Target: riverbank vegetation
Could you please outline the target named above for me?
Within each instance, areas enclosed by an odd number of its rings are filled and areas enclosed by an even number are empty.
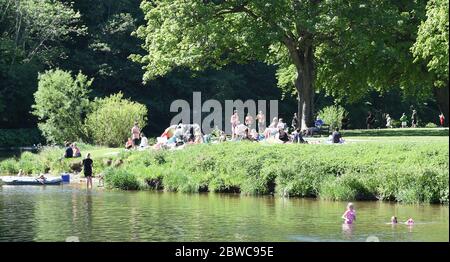
[[[448,203],[449,189],[449,161],[448,136],[434,137],[400,137],[379,137],[367,142],[359,142],[360,137],[347,137],[348,143],[343,145],[307,144],[278,145],[259,143],[230,142],[219,144],[208,144],[189,146],[183,150],[167,151],[130,151],[81,145],[82,152],[91,152],[94,159],[94,173],[103,174],[108,187],[129,190],[158,190],[184,192],[227,192],[247,194],[271,194],[295,197],[313,197],[335,200],[378,200],[397,201],[407,203]],[[18,159],[10,159],[0,162],[0,173],[14,173],[20,168],[29,173],[50,171],[54,173],[73,171],[80,160],[60,160],[62,149],[46,148],[39,154],[25,153]]]

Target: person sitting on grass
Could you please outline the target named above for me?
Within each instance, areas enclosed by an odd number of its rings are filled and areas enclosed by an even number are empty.
[[[281,127],[280,126],[279,131],[277,135],[277,139],[281,141],[281,143],[288,143],[290,141],[289,136],[289,134]]]
[[[45,183],[47,179],[43,174],[39,174],[39,175],[36,180],[40,182],[41,184],[45,184]]]
[[[277,128],[283,128],[281,129],[286,130],[287,128],[287,124],[285,123],[284,122],[283,118],[280,118],[278,122]]]
[[[149,147],[148,140],[146,136],[142,133],[141,134],[140,148],[145,148]]]
[[[343,143],[344,142],[342,138],[342,136],[339,131],[339,128],[335,128],[335,131],[332,133],[331,138],[332,143],[336,144],[341,143]]]
[[[66,149],[65,148],[64,158],[72,158],[73,156],[73,148],[72,148],[70,143],[67,142],[65,145]]]
[[[250,133],[251,136],[254,141],[258,141],[260,140],[259,133],[255,130],[257,129],[252,129]]]
[[[221,130],[220,131],[219,142],[225,142],[227,141],[227,137],[225,132]]]
[[[295,143],[307,143],[303,138],[302,133],[300,129],[301,128],[297,128],[292,134],[294,144]]]
[[[75,142],[72,145],[73,153],[73,157],[76,158],[81,157],[81,153],[79,148],[77,146]]]
[[[129,150],[133,147],[133,142],[131,138],[128,138],[127,143],[126,141],[125,147],[128,151]]]

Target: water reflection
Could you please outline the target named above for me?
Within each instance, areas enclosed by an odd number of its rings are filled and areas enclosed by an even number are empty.
[[[344,238],[346,240],[352,240],[354,225],[352,224],[347,224],[346,223],[342,224],[343,239]]]
[[[284,199],[276,197],[259,197],[219,194],[188,194],[141,192],[102,191],[79,189],[66,186],[58,187],[4,187],[0,189],[0,240],[31,241],[63,241],[70,236],[79,237],[80,241],[366,241],[368,236],[377,236],[382,241],[448,241],[448,207],[427,205],[419,206],[372,202],[355,202],[358,212],[358,221],[353,225],[342,225],[341,214],[347,203],[304,199]],[[394,226],[385,224],[394,213],[401,220],[407,217],[413,217],[418,223],[413,228],[403,224]]]

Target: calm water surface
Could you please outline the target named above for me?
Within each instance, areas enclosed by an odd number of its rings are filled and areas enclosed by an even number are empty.
[[[0,241],[65,241],[68,236],[76,236],[82,241],[365,241],[370,236],[376,236],[381,241],[449,241],[449,213],[448,206],[432,205],[404,205],[376,202],[356,202],[357,220],[353,228],[343,228],[341,216],[345,210],[346,202],[332,202],[304,199],[284,199],[277,197],[259,197],[222,194],[191,194],[87,190],[65,185],[41,187],[7,186],[0,187]],[[391,226],[386,224],[392,215],[396,215],[404,222],[410,215],[418,223],[412,227],[404,225]]]

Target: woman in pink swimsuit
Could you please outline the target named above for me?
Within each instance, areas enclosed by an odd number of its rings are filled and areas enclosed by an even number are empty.
[[[355,212],[353,203],[348,203],[347,208],[347,209],[343,215],[342,217],[344,220],[344,224],[353,224],[353,221],[356,221],[356,210]]]

